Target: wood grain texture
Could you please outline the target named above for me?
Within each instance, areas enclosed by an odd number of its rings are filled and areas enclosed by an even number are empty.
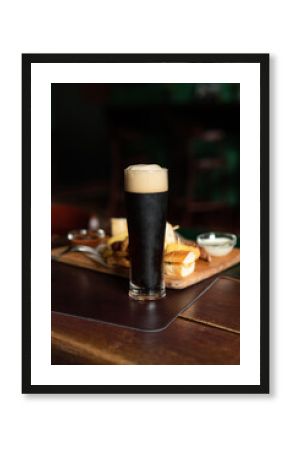
[[[128,297],[128,280],[123,278],[70,266],[53,261],[51,269],[51,307],[52,311],[121,326],[129,327],[145,332],[156,332],[165,328],[184,310],[198,300],[205,290],[209,288],[214,279],[209,279],[183,290],[167,289],[166,297],[154,302],[137,302]]]
[[[239,364],[240,345],[239,334],[232,333],[179,318],[164,331],[157,333],[145,333],[90,321],[57,313],[52,313],[52,364],[128,364],[145,365],[150,364],[181,365],[185,364],[192,365],[234,365]]]
[[[202,260],[197,260],[195,270],[190,276],[183,278],[165,277],[166,287],[174,289],[183,289],[215,275],[239,263],[240,259],[240,250],[236,248],[229,254],[222,257],[212,257],[212,262],[206,262]],[[83,254],[77,253],[68,253],[59,257],[59,255],[63,252],[64,248],[56,248],[52,250],[52,257],[63,263],[93,270],[100,272],[124,277],[128,277],[128,271],[125,269],[116,267],[114,268],[105,267],[92,260]]]
[[[203,294],[202,301],[197,302],[180,314],[180,317],[197,322],[227,330],[228,331],[239,333],[240,329],[240,284],[239,280],[232,278],[222,277],[215,280],[214,284]]]

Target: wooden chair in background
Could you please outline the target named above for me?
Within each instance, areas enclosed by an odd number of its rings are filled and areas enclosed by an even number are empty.
[[[219,130],[215,131],[205,132],[200,130],[184,135],[183,144],[177,155],[183,164],[179,164],[179,172],[176,170],[177,195],[174,196],[174,209],[179,212],[177,214],[180,218],[180,224],[184,226],[197,226],[207,221],[212,221],[212,216],[216,217],[229,208],[228,202],[226,198],[226,192],[229,187],[227,175],[227,162],[222,150],[222,144],[223,134]],[[219,172],[220,174],[217,181],[209,186],[209,194],[213,194],[215,190],[219,190],[221,199],[215,200],[213,195],[208,195],[208,198],[203,198],[198,194],[200,183],[204,185],[211,179],[211,175],[215,172]],[[216,150],[209,155],[198,155],[195,148],[197,142],[203,141],[211,142]]]

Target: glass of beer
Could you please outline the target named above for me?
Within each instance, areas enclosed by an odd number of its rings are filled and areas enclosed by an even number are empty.
[[[125,169],[124,177],[129,239],[130,272],[129,293],[130,297],[137,300],[158,300],[166,295],[163,271],[163,255],[167,207],[168,185],[168,173],[167,169],[154,164],[150,165],[138,164]]]

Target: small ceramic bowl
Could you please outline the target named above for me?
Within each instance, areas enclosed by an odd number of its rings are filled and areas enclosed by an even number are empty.
[[[236,235],[228,233],[220,233],[210,232],[208,233],[201,234],[197,236],[197,244],[204,248],[209,255],[214,256],[224,256],[230,253],[236,244],[237,243],[237,239]]]
[[[105,236],[105,231],[101,229],[94,231],[89,230],[85,229],[81,229],[79,230],[74,230],[70,231],[67,235],[67,239],[71,242],[72,245],[83,245],[93,247],[95,247],[104,242]]]

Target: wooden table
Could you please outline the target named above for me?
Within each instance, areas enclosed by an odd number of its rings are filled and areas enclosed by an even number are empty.
[[[221,275],[215,284],[193,305],[179,315],[175,321],[164,330],[159,332],[148,333],[106,324],[85,319],[52,312],[52,364],[155,364],[173,364],[208,365],[239,364],[240,358],[239,319],[240,304],[239,289],[239,266]]]

